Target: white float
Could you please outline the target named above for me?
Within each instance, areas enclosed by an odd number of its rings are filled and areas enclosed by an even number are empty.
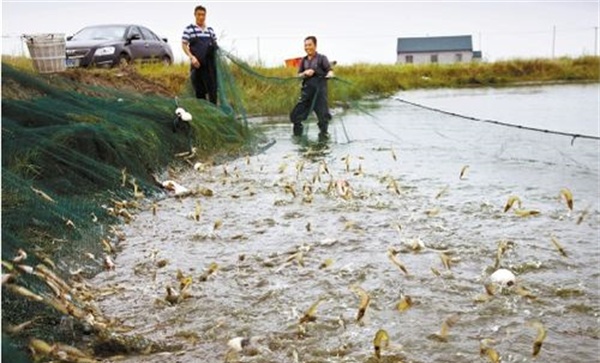
[[[514,274],[510,270],[504,269],[497,269],[490,277],[491,282],[499,285],[505,288],[514,286],[516,282],[516,278]]]

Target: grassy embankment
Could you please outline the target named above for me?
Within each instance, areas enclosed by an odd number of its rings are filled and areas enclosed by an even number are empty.
[[[385,97],[402,90],[429,88],[500,87],[527,84],[573,82],[600,82],[600,57],[584,56],[577,58],[540,59],[518,59],[485,63],[464,63],[445,65],[434,64],[420,65],[359,64],[344,66],[337,66],[335,70],[338,77],[350,83],[334,81],[330,89],[330,101],[335,104],[358,100],[367,97]],[[287,114],[297,100],[299,89],[299,80],[278,81],[253,75],[232,64],[230,69],[244,100],[245,107],[249,114],[272,115]],[[178,63],[166,68],[160,64],[140,65],[136,67],[138,74],[157,83],[172,95],[180,95],[185,88],[189,87],[188,80],[189,64]],[[273,68],[253,67],[253,71],[267,77],[291,78],[295,75],[296,69],[282,67]],[[18,66],[31,68],[30,61],[22,58],[9,60]],[[92,70],[100,77],[111,77],[111,73],[104,70]]]
[[[536,83],[585,82],[600,82],[600,57],[585,56],[577,58],[539,59],[519,59],[489,63],[465,63],[446,65],[406,65],[360,64],[335,67],[336,76],[351,83],[336,81],[330,88],[330,99],[332,103],[353,101],[366,97],[385,97],[402,90],[426,88],[496,87]],[[279,82],[260,78],[249,74],[238,67],[232,65],[231,69],[244,98],[246,108],[250,114],[272,115],[285,114],[292,108],[297,98],[299,89],[299,80]],[[140,67],[139,71],[141,75],[157,80],[175,93],[179,92],[187,77],[189,66],[185,64],[178,64],[167,68],[154,65]],[[283,67],[271,68],[256,67],[254,71],[268,77],[293,77],[297,70]]]

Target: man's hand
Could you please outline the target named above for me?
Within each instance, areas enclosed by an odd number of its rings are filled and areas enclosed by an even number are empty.
[[[325,78],[334,78],[335,76],[333,72],[333,71],[330,70],[326,75]]]
[[[199,60],[194,56],[193,56],[190,58],[192,66],[195,68],[199,68],[200,66],[201,65]]]
[[[314,75],[315,71],[312,69],[308,69],[304,71],[303,74],[306,77],[312,77]]]

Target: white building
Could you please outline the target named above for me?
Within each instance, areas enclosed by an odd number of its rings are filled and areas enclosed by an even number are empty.
[[[465,36],[420,37],[406,38],[398,38],[397,47],[397,64],[414,64],[437,63],[444,64],[477,61],[481,60],[481,51],[473,51],[472,40],[472,36],[467,35]]]

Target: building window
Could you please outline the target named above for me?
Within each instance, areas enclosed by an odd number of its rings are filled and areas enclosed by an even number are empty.
[[[405,58],[405,63],[413,63],[413,55],[406,55]]]
[[[462,54],[460,53],[456,53],[455,56],[455,62],[462,62]]]
[[[434,55],[430,55],[432,56],[430,57],[431,63],[438,63],[438,55],[436,54],[432,54]]]

